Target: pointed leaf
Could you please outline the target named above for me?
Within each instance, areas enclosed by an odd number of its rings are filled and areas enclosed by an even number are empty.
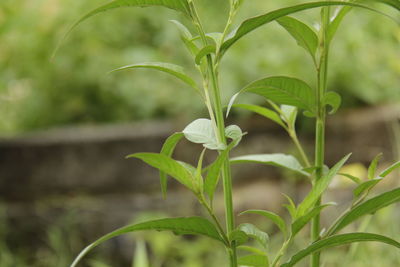
[[[342,7],[338,7],[336,11],[334,12],[336,13],[332,19],[331,18],[331,22],[329,25],[327,33],[327,41],[329,44],[332,40],[345,16],[349,13],[352,8],[353,7],[348,6],[344,6]]]
[[[313,59],[315,59],[315,56],[318,45],[318,37],[314,30],[312,29],[304,23],[294,18],[287,16],[280,18],[276,21],[288,31],[291,36],[296,40],[298,45],[302,47],[310,54]]]
[[[282,120],[286,122],[289,126],[294,129],[297,115],[297,108],[293,106],[287,105],[281,105],[280,108],[282,114],[281,115]]]
[[[228,117],[233,104],[234,104],[234,103],[236,99],[242,91],[242,90],[232,96],[227,106],[226,113],[226,118]]]
[[[136,241],[136,246],[134,256],[134,260],[133,267],[150,267],[148,260],[148,254],[146,249],[146,245],[144,241],[140,239],[141,240]]]
[[[277,113],[267,108],[255,105],[243,104],[236,104],[231,107],[240,108],[254,112],[275,122],[281,126],[286,129],[287,128],[285,124],[284,124],[282,120]]]
[[[334,234],[357,219],[367,214],[374,213],[380,209],[392,204],[400,201],[400,187],[391,191],[386,192],[370,199],[356,206],[346,213],[335,222],[330,228],[327,233],[327,235],[332,235]]]
[[[285,168],[306,176],[310,176],[307,172],[303,171],[303,168],[296,158],[292,156],[278,153],[279,154],[260,154],[248,155],[236,157],[230,159],[231,164],[244,163],[250,162],[251,163],[258,163],[275,166]]]
[[[156,153],[137,153],[127,156],[127,158],[136,158],[140,159],[148,164],[153,167],[158,169],[163,172],[179,181],[181,183],[194,192],[196,191],[193,185],[194,179],[193,175],[184,167],[177,161],[165,155]]]
[[[311,244],[311,245],[295,254],[289,261],[280,267],[289,267],[293,266],[297,263],[302,259],[311,254],[322,250],[327,248],[334,247],[347,244],[356,242],[375,241],[385,243],[391,245],[395,247],[400,248],[400,243],[390,238],[380,235],[368,233],[347,233],[349,234],[344,234],[333,236],[323,239]]]
[[[85,248],[77,257],[71,265],[71,267],[75,267],[77,264],[87,253],[100,244],[114,237],[127,233],[144,230],[171,231],[182,234],[195,235],[203,235],[209,237],[218,241],[223,242],[223,241],[214,225],[206,219],[199,217],[184,217],[182,218],[169,218],[154,220],[136,224],[134,224],[120,228],[100,238]]]
[[[241,213],[240,214],[240,215],[245,214],[257,214],[263,216],[268,219],[269,219],[274,223],[275,223],[285,236],[287,236],[287,230],[285,222],[280,216],[272,212],[263,210],[247,210]]]
[[[374,178],[370,180],[364,182],[358,185],[353,191],[354,196],[357,197],[361,196],[364,192],[368,192],[375,186],[384,178],[381,177],[377,177],[379,178]]]
[[[337,111],[341,104],[341,96],[335,92],[331,91],[325,94],[322,101],[324,106],[329,106],[331,107],[331,111],[330,109],[329,114],[333,114]]]
[[[167,138],[162,147],[160,154],[162,154],[166,156],[171,157],[174,150],[178,142],[183,138],[184,134],[182,133],[174,133],[174,134]],[[162,194],[164,198],[166,197],[167,187],[167,174],[164,172],[160,171],[160,182],[161,186]]]
[[[354,182],[354,183],[358,184],[362,183],[362,180],[359,178],[349,174],[345,173],[338,173],[338,175],[340,175],[344,177],[348,178]]]
[[[195,81],[185,73],[184,68],[178,65],[173,64],[169,63],[157,62],[149,62],[147,63],[142,63],[129,65],[110,71],[112,72],[130,69],[143,68],[155,69],[156,70],[167,73],[173,76],[174,76],[193,88],[201,95],[203,95],[202,94]]]
[[[342,167],[346,161],[347,161],[351,154],[348,154],[330,169],[328,173],[323,176],[317,181],[312,189],[302,202],[299,205],[297,210],[297,214],[299,217],[305,215],[305,214],[317,201],[322,194],[328,187],[332,179],[338,172]]]
[[[314,93],[312,89],[308,84],[301,80],[295,78],[280,76],[275,76],[262,79],[252,83],[241,90],[245,92],[250,92],[264,97],[278,104],[284,104],[298,107],[309,111],[314,113],[315,109],[315,98]]]
[[[297,218],[297,214],[296,205],[295,205],[293,200],[287,195],[283,193],[282,193],[286,198],[288,200],[289,204],[285,204],[282,206],[286,207],[290,214],[292,218],[292,220],[295,220]]]
[[[188,29],[183,24],[178,21],[174,20],[170,20],[170,22],[174,23],[177,27],[179,30],[181,34],[181,39],[190,53],[192,54],[190,55],[196,56],[199,51],[200,50],[193,40],[192,35]]]
[[[372,179],[375,178],[376,170],[379,162],[382,156],[382,153],[379,153],[372,161],[369,166],[368,171],[368,179]]]
[[[199,65],[201,64],[201,60],[206,56],[211,54],[215,54],[216,50],[216,49],[215,45],[208,45],[204,47],[198,52],[198,53],[195,58],[195,62],[198,66]]]
[[[191,123],[187,126],[185,128],[182,132],[184,133],[186,139],[194,143],[198,143],[209,149],[215,150],[224,148],[224,144],[219,144],[216,138],[216,134],[211,120],[200,118],[202,119],[197,119]]]
[[[269,261],[267,256],[265,255],[253,254],[249,254],[251,255],[248,255],[238,258],[238,264],[242,266],[246,266],[263,267],[269,267]]]
[[[245,233],[250,237],[256,240],[266,249],[267,249],[269,241],[269,237],[267,233],[264,232],[259,229],[254,225],[249,223],[246,223],[239,225],[238,229],[239,229]]]
[[[379,177],[385,177],[391,173],[393,171],[398,168],[400,168],[400,161],[399,161],[395,163],[390,166],[379,174]]]
[[[238,246],[237,248],[238,250],[242,250],[256,254],[260,255],[265,256],[265,252],[262,250],[254,247],[242,245],[243,246]]]

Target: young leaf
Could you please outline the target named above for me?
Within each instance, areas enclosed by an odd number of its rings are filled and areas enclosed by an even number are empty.
[[[400,168],[400,161],[398,162],[397,162],[393,164],[379,174],[379,177],[385,177],[391,173],[393,171],[398,168]]]
[[[280,108],[281,114],[282,112],[281,117],[287,124],[289,126],[293,129],[295,128],[295,124],[297,115],[297,108],[293,106],[287,105],[281,105]]]
[[[312,88],[308,84],[301,80],[295,78],[280,76],[266,78],[256,81],[245,87],[242,91],[246,92],[250,92],[264,97],[278,104],[284,104],[298,107],[306,110],[312,113],[316,112],[315,111],[315,97]]]
[[[262,231],[252,224],[248,223],[244,223],[244,224],[239,225],[238,229],[239,229],[245,233],[250,237],[256,240],[266,249],[267,249],[269,240],[269,238],[268,234]]]
[[[274,223],[275,223],[285,236],[287,236],[287,230],[285,222],[280,216],[272,212],[263,210],[247,210],[241,213],[240,214],[240,215],[245,214],[257,214],[263,216],[268,219],[269,219]]]
[[[169,136],[163,145],[160,153],[166,156],[171,157],[174,150],[177,144],[183,137],[183,133],[174,133],[173,135]],[[167,174],[164,172],[160,171],[160,181],[162,194],[164,198],[166,197],[167,187]]]
[[[225,145],[217,143],[216,134],[211,120],[201,118],[203,119],[198,119],[194,121],[187,126],[185,128],[182,132],[184,133],[186,139],[192,142],[201,144],[205,147],[212,150],[216,150],[223,149]]]
[[[234,104],[234,103],[236,99],[242,91],[242,90],[232,96],[227,106],[226,113],[226,118],[228,117],[233,104]]]
[[[329,25],[327,32],[327,41],[329,44],[332,40],[337,31],[338,28],[344,18],[349,12],[352,8],[351,6],[344,6],[342,7],[338,7],[338,8],[335,15],[331,21],[331,22]]]
[[[128,155],[127,158],[136,158],[140,159],[148,164],[153,167],[158,169],[163,172],[179,181],[181,183],[194,192],[196,191],[193,185],[194,178],[192,174],[184,167],[177,161],[165,155],[156,153],[135,153],[137,154]]]
[[[216,50],[216,49],[215,45],[208,45],[204,47],[198,52],[198,53],[195,58],[195,62],[198,66],[199,65],[201,64],[201,60],[206,56],[211,54],[215,54]]]
[[[267,108],[255,105],[243,104],[235,104],[231,107],[240,108],[254,112],[275,122],[281,126],[286,129],[287,127],[277,113]]]
[[[382,156],[382,153],[379,153],[372,161],[369,166],[368,171],[368,179],[372,179],[375,178],[376,170],[379,162]]]
[[[230,243],[235,242],[235,245],[239,246],[247,242],[248,240],[248,235],[244,232],[238,229],[236,229],[231,232],[230,231],[229,238]]]
[[[236,125],[230,125],[226,127],[225,132],[225,136],[230,139],[234,142],[235,142],[235,146],[241,141],[243,134],[243,133],[240,127]]]
[[[279,154],[260,154],[248,155],[236,157],[230,159],[231,163],[232,164],[252,162],[275,166],[285,168],[296,172],[305,176],[309,176],[308,172],[303,171],[303,167],[294,156],[288,155],[277,153]]]
[[[277,19],[277,22],[288,31],[291,36],[296,40],[298,45],[302,47],[310,54],[315,62],[315,56],[318,45],[318,37],[314,30],[302,22],[294,18],[287,16]]]
[[[174,76],[193,88],[202,96],[202,92],[201,91],[198,87],[195,81],[185,73],[183,67],[173,64],[169,63],[157,62],[150,62],[148,63],[144,63],[128,65],[111,71],[112,72],[130,69],[141,68],[146,68],[153,69],[170,74],[170,75]]]
[[[378,211],[380,209],[397,202],[400,201],[400,187],[391,191],[386,192],[370,199],[356,206],[346,213],[335,222],[330,228],[327,233],[327,235],[332,235],[362,216]]]
[[[243,256],[239,258],[238,259],[238,264],[242,266],[264,267],[269,267],[269,260],[267,256],[265,255],[254,254],[250,254],[250,255]]]
[[[322,250],[327,248],[334,247],[347,244],[356,242],[375,241],[388,244],[398,248],[400,248],[400,243],[390,238],[380,235],[369,233],[350,233],[346,234],[343,234],[329,237],[325,239],[320,240],[313,243],[304,249],[293,255],[289,261],[280,267],[289,267],[293,266],[297,263],[302,259],[311,254]]]
[[[342,167],[346,161],[347,161],[351,154],[348,154],[330,169],[328,173],[324,175],[317,181],[312,189],[302,202],[299,205],[297,210],[297,214],[299,217],[305,215],[305,214],[316,202],[322,194],[328,187],[332,179],[338,172]]]
[[[324,106],[329,106],[332,108],[329,112],[329,114],[333,114],[337,111],[341,104],[341,96],[335,92],[331,91],[325,94],[322,101]]]
[[[323,205],[315,207],[309,212],[305,214],[306,215],[300,217],[293,222],[291,226],[291,236],[294,237],[308,222],[318,214],[326,207],[331,206],[336,204],[334,203],[328,203]]]
[[[364,193],[369,191],[383,179],[382,177],[377,177],[379,178],[374,178],[366,181],[358,185],[353,191],[354,196],[357,197],[358,197]]]
[[[224,243],[224,242],[214,225],[206,219],[199,217],[185,217],[181,218],[168,218],[156,220],[149,221],[141,223],[129,225],[118,229],[110,233],[105,235],[94,242],[81,251],[79,255],[75,259],[71,266],[71,267],[75,267],[82,258],[89,252],[94,248],[100,244],[114,237],[127,233],[144,230],[171,231],[181,234],[196,235],[203,235]]]

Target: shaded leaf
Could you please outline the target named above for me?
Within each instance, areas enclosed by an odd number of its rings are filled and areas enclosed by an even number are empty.
[[[240,127],[236,125],[230,125],[226,127],[225,132],[225,136],[230,139],[234,142],[235,142],[235,146],[237,146],[241,140],[243,135],[243,133]]]
[[[333,114],[337,111],[341,104],[342,100],[341,101],[341,96],[335,92],[331,91],[325,94],[322,101],[324,106],[329,106],[331,107],[331,111],[330,109],[329,114]]]
[[[231,243],[235,242],[235,245],[238,246],[243,244],[247,242],[248,240],[248,235],[244,232],[242,230],[236,229],[231,232],[230,232],[229,236],[229,240]]]
[[[348,6],[344,6],[342,7],[338,7],[333,18],[332,18],[327,31],[327,41],[329,44],[332,40],[345,16],[347,15],[352,8],[353,7]]]
[[[289,204],[285,204],[282,206],[286,207],[290,214],[292,218],[292,220],[295,220],[297,218],[297,214],[296,205],[295,205],[293,200],[287,195],[283,193],[282,193],[286,198],[288,200]]]
[[[359,197],[361,195],[365,192],[367,192],[373,188],[376,185],[383,179],[382,177],[378,177],[364,182],[358,185],[353,191],[353,193],[355,197]]]
[[[234,103],[236,99],[242,91],[239,91],[239,92],[233,95],[229,101],[228,105],[227,106],[226,114],[226,118],[228,117],[233,104],[234,104]]]
[[[231,164],[244,163],[258,163],[275,166],[285,168],[306,176],[310,176],[307,172],[303,171],[303,167],[294,156],[288,155],[278,153],[276,154],[260,154],[248,155],[236,157],[230,159]]]
[[[196,56],[200,49],[197,46],[193,40],[192,35],[188,29],[183,24],[178,21],[174,20],[170,20],[170,22],[174,23],[177,27],[179,30],[181,34],[181,39],[190,53],[194,56]]]
[[[256,240],[266,249],[268,245],[269,239],[269,238],[268,234],[263,231],[262,231],[255,226],[255,225],[249,223],[245,223],[240,225],[239,225],[238,229],[239,229],[245,233],[250,237]]]
[[[269,265],[269,261],[267,256],[265,255],[253,254],[249,254],[251,255],[248,255],[238,258],[238,264],[241,265],[247,266],[262,267],[268,267]]]
[[[79,254],[71,265],[71,267],[75,267],[77,264],[87,253],[100,244],[114,237],[127,233],[144,230],[152,230],[163,231],[167,230],[182,234],[197,235],[203,235],[219,241],[224,242],[214,225],[206,219],[199,217],[184,217],[182,218],[169,218],[149,221],[141,223],[129,225],[118,229],[110,233],[105,235],[94,242],[88,246]]]
[[[245,214],[257,214],[263,216],[268,219],[269,219],[274,223],[275,223],[285,236],[287,236],[287,230],[285,222],[280,216],[272,212],[264,210],[247,210],[245,211],[240,213],[240,215]]]
[[[288,267],[293,266],[302,259],[311,254],[322,250],[328,248],[347,244],[356,242],[375,241],[385,243],[391,245],[395,247],[400,248],[400,243],[390,238],[380,235],[368,233],[349,233],[347,234],[343,234],[329,237],[318,241],[313,243],[306,248],[293,255],[289,261],[280,267]]]
[[[357,184],[359,184],[363,181],[361,179],[352,175],[345,173],[339,173],[337,174],[345,177],[348,178]]]
[[[171,157],[174,150],[178,142],[183,138],[184,134],[182,133],[174,133],[174,134],[168,137],[164,143],[161,150],[160,154],[162,154],[166,156]],[[166,197],[167,187],[167,174],[164,172],[160,171],[160,182],[161,186],[162,194],[164,198]]]
[[[294,18],[287,16],[277,19],[277,22],[288,31],[291,36],[296,40],[298,45],[304,48],[311,56],[315,61],[315,56],[318,45],[318,37],[314,30],[312,29],[304,23]]]
[[[373,213],[387,206],[400,201],[400,188],[399,188],[383,193],[364,202],[354,207],[349,211],[339,218],[330,228],[327,233],[327,235],[332,235],[334,234],[357,219],[367,214]]]
[[[245,109],[256,113],[271,120],[275,122],[281,126],[286,129],[287,128],[285,124],[284,124],[282,120],[277,113],[267,108],[255,105],[243,104],[234,104],[232,107]]]
[[[372,161],[369,166],[368,171],[368,179],[372,179],[375,178],[376,170],[379,162],[382,156],[382,153],[379,153]]]

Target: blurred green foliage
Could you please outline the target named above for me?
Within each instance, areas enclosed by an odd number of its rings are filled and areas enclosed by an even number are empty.
[[[55,58],[51,61],[51,56],[57,44],[73,21],[86,12],[105,1],[31,0],[1,0],[0,6],[0,129],[2,135],[69,124],[122,122],[152,118],[191,117],[204,113],[203,105],[191,90],[167,75],[145,70],[128,71],[107,75],[108,71],[120,66],[147,61],[164,61],[182,65],[188,68],[189,73],[195,74],[192,62],[180,41],[177,29],[167,20],[177,18],[172,11],[157,8],[141,9],[129,8],[116,10],[94,18],[77,28],[63,43]],[[378,104],[400,100],[400,28],[387,18],[364,10],[355,10],[336,38],[332,52],[332,66],[330,76],[330,88],[339,92],[345,97],[344,106]],[[271,75],[287,75],[303,77],[314,85],[314,76],[310,59],[277,24],[271,24],[252,34],[235,45],[223,61],[222,85],[225,100],[247,83],[255,79]],[[287,0],[276,1],[246,0],[235,24],[248,17],[300,1]],[[199,15],[205,15],[204,9],[209,9],[206,29],[210,32],[221,30],[221,24],[226,19],[221,11],[227,8],[225,1],[204,0]],[[298,15],[306,18],[311,25],[317,20],[318,10]]]

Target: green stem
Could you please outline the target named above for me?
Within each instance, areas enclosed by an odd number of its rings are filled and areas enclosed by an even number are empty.
[[[328,57],[329,53],[329,43],[327,43],[327,31],[329,26],[330,14],[330,8],[325,6],[322,10],[321,40],[320,47],[321,51],[320,54],[320,61],[317,70],[317,75],[318,87],[316,91],[317,110],[316,127],[315,154],[315,161],[316,171],[314,183],[321,179],[323,172],[324,161],[325,143],[325,118],[326,116],[325,107],[322,102],[325,93],[327,88]],[[313,218],[311,226],[311,241],[313,242],[319,239],[320,229],[320,214],[319,214]],[[316,252],[311,255],[311,267],[316,267],[320,266],[320,253]],[[321,198],[319,198],[315,205],[316,206],[321,205]]]
[[[272,267],[278,266],[279,263],[281,258],[282,258],[286,251],[288,247],[292,240],[292,237],[291,237],[285,241],[280,249],[277,254],[271,266]]]

